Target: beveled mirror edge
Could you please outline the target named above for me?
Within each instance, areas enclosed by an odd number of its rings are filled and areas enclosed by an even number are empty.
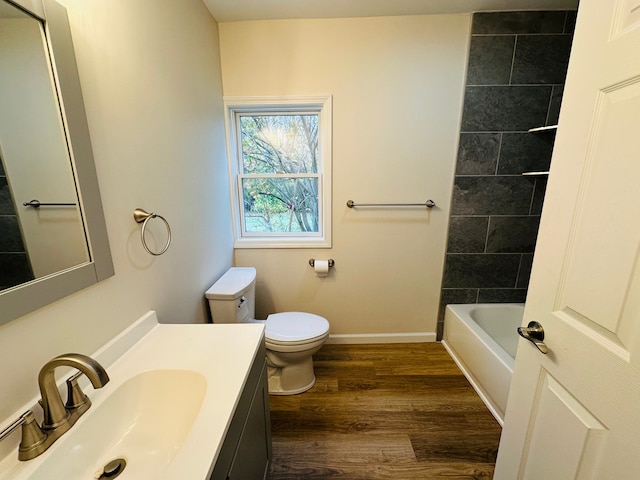
[[[12,0],[10,1],[44,21],[50,53],[53,59],[58,91],[61,98],[64,122],[70,151],[75,168],[76,182],[82,207],[83,220],[91,256],[90,262],[15,287],[0,293],[0,325],[4,324],[114,275],[114,270],[93,156],[87,120],[66,9],[54,0]]]

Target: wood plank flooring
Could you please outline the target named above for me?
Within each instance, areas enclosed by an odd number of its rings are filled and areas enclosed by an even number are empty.
[[[315,479],[348,479],[352,480],[397,479],[492,479],[500,432],[500,427],[440,343],[415,344],[347,345],[325,345],[314,357],[317,385],[303,394],[291,396],[270,396],[270,403],[273,445],[273,457],[270,480]]]

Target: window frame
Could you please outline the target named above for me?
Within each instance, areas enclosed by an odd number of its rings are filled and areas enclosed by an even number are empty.
[[[331,190],[332,168],[332,97],[328,95],[314,96],[241,97],[224,97],[226,137],[234,238],[234,248],[331,248]],[[314,174],[273,174],[274,177],[292,178],[299,177],[309,178],[316,177],[318,181],[318,232],[302,232],[296,233],[279,232],[269,233],[244,232],[244,205],[242,191],[242,179],[247,178],[256,178],[242,172],[241,141],[238,125],[239,116],[248,114],[262,115],[287,114],[318,114],[318,172]]]

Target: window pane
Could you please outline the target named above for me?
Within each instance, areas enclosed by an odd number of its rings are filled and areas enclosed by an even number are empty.
[[[318,205],[318,177],[288,178],[263,178],[242,178],[244,217],[244,230],[248,233],[283,233],[294,232],[317,233],[319,220]]]
[[[242,163],[241,167],[244,173],[257,174],[291,174],[318,173],[317,161],[318,155],[318,114],[295,115],[278,114],[276,115],[241,115],[239,119],[241,137]]]

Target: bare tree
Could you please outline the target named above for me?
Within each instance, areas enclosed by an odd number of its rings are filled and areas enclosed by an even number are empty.
[[[257,175],[243,180],[243,188],[245,215],[261,219],[265,228],[271,231],[292,231],[313,232],[318,231],[318,180],[315,175],[318,171],[318,114],[278,114],[276,115],[243,115],[240,119],[243,167],[243,173]]]

